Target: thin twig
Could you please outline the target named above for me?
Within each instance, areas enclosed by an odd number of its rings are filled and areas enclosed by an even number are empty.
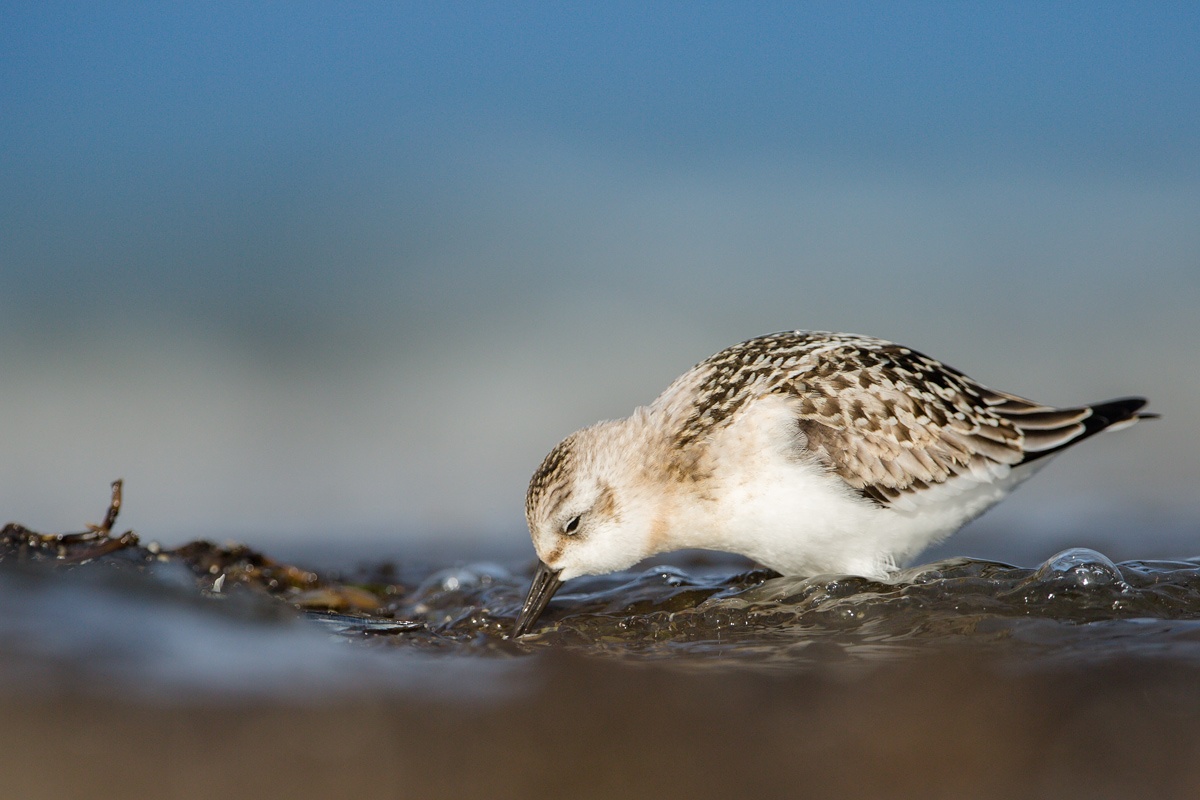
[[[122,505],[122,497],[123,479],[116,479],[111,485],[112,489],[111,500],[102,525],[86,525],[91,532],[109,537]]]
[[[123,479],[117,479],[111,484],[112,488],[112,494],[109,508],[102,526],[102,530],[106,535],[110,533],[119,513],[122,502],[122,497]]]

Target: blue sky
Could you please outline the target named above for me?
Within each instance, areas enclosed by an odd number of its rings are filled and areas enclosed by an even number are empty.
[[[519,135],[558,137],[655,159],[674,153],[686,158],[729,157],[738,153],[810,150],[827,159],[874,157],[903,167],[918,156],[938,161],[947,153],[995,164],[997,156],[1092,162],[1133,170],[1159,159],[1195,157],[1199,13],[1192,4],[1024,3],[759,4],[752,12],[737,4],[385,4],[274,3],[215,7],[112,4],[99,7],[47,3],[7,10],[4,31],[6,137],[53,162],[69,146],[81,157],[103,153],[126,166],[190,155],[212,163],[241,154],[311,156],[340,141],[375,149],[397,141],[426,148],[448,137]]]
[[[217,294],[211,302],[228,302],[223,282],[231,281],[255,303],[285,274],[300,294],[331,291],[347,269],[377,282],[381,270],[350,259],[332,280],[328,263],[308,264],[275,242],[308,231],[332,260],[340,246],[387,226],[364,215],[406,193],[415,228],[431,226],[429,201],[454,204],[480,174],[526,154],[534,163],[519,167],[553,169],[556,153],[641,173],[753,172],[776,168],[954,184],[975,176],[1023,176],[1075,182],[1111,179],[1142,186],[1194,185],[1200,148],[1200,14],[1191,4],[765,4],[751,12],[732,4],[389,4],[244,4],[222,7],[51,3],[6,10],[0,38],[3,57],[0,216],[9,230],[10,304],[26,292],[57,294],[64,279],[101,293],[123,277],[160,302],[189,305],[179,294]],[[187,260],[186,244],[215,251]]]
[[[62,505],[123,474],[142,501],[128,506],[134,522],[167,538],[209,529],[286,537],[333,525],[369,531],[519,533],[522,484],[544,450],[572,428],[645,402],[687,365],[740,338],[785,327],[848,329],[906,341],[1004,388],[1066,403],[1104,394],[1150,393],[1175,422],[1058,466],[1024,508],[1086,508],[1094,495],[1191,511],[1200,418],[1191,408],[1195,308],[1200,302],[1200,14],[1190,3],[570,4],[257,3],[197,5],[39,3],[0,10],[0,336],[0,444],[9,455],[0,501],[29,524],[71,525],[81,512]]]

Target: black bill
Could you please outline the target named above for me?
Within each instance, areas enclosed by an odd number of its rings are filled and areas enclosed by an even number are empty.
[[[551,569],[544,562],[540,562],[533,579],[529,592],[515,623],[511,636],[515,638],[527,632],[537,620],[553,595],[561,585],[559,578],[559,571]]]

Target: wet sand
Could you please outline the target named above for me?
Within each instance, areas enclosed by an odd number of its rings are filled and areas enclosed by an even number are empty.
[[[850,675],[835,669],[791,675],[721,669],[690,670],[550,653],[525,659],[523,690],[486,700],[402,695],[243,701],[179,697],[141,702],[90,691],[31,696],[7,685],[0,700],[0,769],[8,798],[414,797],[612,798],[617,797],[813,797],[818,796],[960,798],[1065,797],[1195,797],[1200,783],[1200,671],[1194,665],[1142,660],[1117,661],[1093,668],[1006,675],[980,659],[939,653]]]

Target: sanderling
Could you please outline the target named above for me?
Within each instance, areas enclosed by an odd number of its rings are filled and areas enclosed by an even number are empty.
[[[741,553],[778,572],[794,575],[839,573],[881,578],[995,504],[1061,450],[1102,430],[1122,427],[1154,414],[1138,413],[1147,400],[1135,397],[1070,408],[1055,408],[982,386],[962,373],[912,349],[883,340],[849,334],[797,331],[757,337],[719,352],[680,376],[656,400],[622,420],[601,422],[568,436],[550,452],[529,482],[526,517],[540,564],[512,634],[526,633],[561,583],[574,577],[622,570],[649,556],[685,547]]]

